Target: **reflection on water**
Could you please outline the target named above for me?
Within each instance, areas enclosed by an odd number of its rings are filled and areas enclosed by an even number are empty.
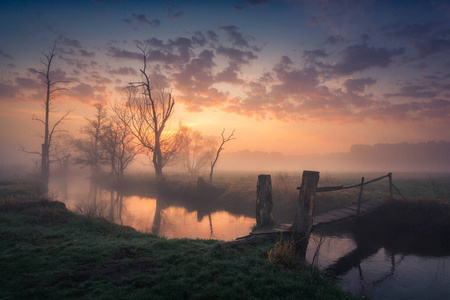
[[[361,238],[353,222],[340,222],[329,226],[317,227],[313,235],[307,253],[307,261],[314,262],[323,270],[337,279],[343,288],[357,294],[367,295],[372,299],[447,299],[450,291],[450,253],[445,249],[436,249],[437,244],[428,244],[429,250],[425,251],[422,247],[418,252],[411,248],[406,251],[397,245],[368,236]],[[316,251],[320,240],[320,249],[317,255]]]
[[[336,278],[343,288],[357,294],[364,294],[373,299],[447,299],[450,289],[450,255],[447,248],[422,238],[418,242],[414,237],[402,236],[391,240],[374,236],[358,229],[352,220],[315,228],[308,247],[307,260],[315,264],[330,275]],[[255,223],[255,219],[244,214],[230,213],[234,208],[225,209],[222,202],[220,206],[212,201],[193,203],[174,202],[170,199],[159,199],[136,196],[123,196],[113,191],[106,191],[90,186],[89,182],[82,181],[60,190],[53,188],[59,200],[63,200],[69,209],[84,208],[87,212],[99,210],[106,219],[120,224],[130,226],[140,231],[170,238],[191,238],[231,240],[248,234]]]
[[[219,208],[214,208],[211,204],[199,206],[197,210],[193,209],[192,205],[183,206],[179,203],[173,204],[166,199],[160,199],[137,196],[123,196],[114,191],[109,191],[98,188],[85,181],[82,181],[64,191],[64,197],[60,197],[69,209],[76,211],[80,211],[85,214],[100,215],[111,221],[121,225],[130,226],[142,232],[151,233],[163,237],[172,238],[215,239],[228,241],[247,234],[251,231],[251,227],[256,223],[255,219],[244,215],[233,214]],[[56,185],[53,189],[59,198],[60,191]],[[189,211],[186,207],[190,207]]]

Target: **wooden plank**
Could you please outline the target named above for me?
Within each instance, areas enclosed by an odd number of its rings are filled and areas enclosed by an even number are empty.
[[[313,217],[313,227],[316,226],[325,224],[354,217],[355,217],[357,209],[357,205],[352,205],[347,207],[342,208],[318,215]],[[286,234],[290,232],[291,224],[286,224],[277,224],[272,227],[268,228],[257,229],[246,236],[235,239],[238,241],[241,241],[254,238],[257,236],[271,235],[274,236],[281,234]],[[360,210],[360,215],[368,213],[381,205],[381,201],[370,199],[361,202]],[[234,243],[230,243],[230,245]]]

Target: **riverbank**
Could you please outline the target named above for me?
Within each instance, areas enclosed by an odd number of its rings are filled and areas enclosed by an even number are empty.
[[[258,245],[248,245],[224,249],[214,240],[166,239],[138,232],[131,228],[110,223],[100,218],[87,218],[68,211],[63,203],[40,198],[31,185],[8,184],[0,185],[0,255],[2,264],[0,270],[0,282],[2,299],[50,298],[63,299],[73,298],[120,299],[182,299],[271,299],[275,298],[290,299],[353,299],[358,298],[341,290],[339,286],[324,276],[316,268],[300,263],[281,265],[269,262],[268,253],[274,246],[274,241]]]

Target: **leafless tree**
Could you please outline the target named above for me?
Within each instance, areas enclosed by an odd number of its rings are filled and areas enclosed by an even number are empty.
[[[208,138],[203,136],[200,131],[195,131],[190,128],[186,126],[183,126],[180,131],[181,141],[181,160],[185,169],[189,174],[194,176],[198,174],[202,168],[204,168],[213,157],[215,148],[217,143],[214,139]]]
[[[113,118],[105,128],[100,140],[102,146],[105,151],[110,162],[111,169],[111,173],[115,174],[116,178],[119,180],[123,179],[124,170],[125,170],[139,152],[137,145],[134,141],[134,137],[127,126],[118,120]]]
[[[69,165],[69,161],[73,154],[73,135],[63,134],[65,135],[58,135],[53,144],[50,151],[51,156],[50,163],[57,163],[59,167],[60,171],[67,175]]]
[[[233,130],[231,134],[227,137],[224,136],[225,130],[224,128],[221,134],[222,141],[219,147],[218,148],[215,159],[214,161],[211,161],[210,181],[211,182],[212,182],[213,172],[215,166],[217,162],[221,151],[224,150],[223,146],[228,142],[237,138],[233,137],[235,130]]]
[[[43,53],[44,59],[40,61],[44,66],[44,69],[38,70],[31,68],[30,71],[36,74],[41,78],[42,82],[46,89],[46,94],[43,106],[45,113],[44,119],[33,116],[33,120],[40,122],[44,125],[44,133],[42,136],[44,140],[43,144],[41,146],[41,152],[35,151],[26,151],[22,146],[22,151],[29,153],[36,154],[41,156],[41,164],[40,173],[45,195],[48,191],[48,187],[50,172],[50,148],[51,148],[54,136],[58,131],[58,127],[70,113],[70,110],[65,112],[52,126],[50,123],[50,113],[55,111],[52,105],[55,92],[68,89],[59,86],[64,83],[69,83],[66,81],[53,81],[51,77],[51,67],[53,60],[57,54],[55,51],[56,45],[55,43],[50,51],[49,49],[48,53]]]
[[[107,114],[104,105],[100,104],[96,104],[95,107],[97,111],[94,119],[86,119],[88,123],[87,125],[81,128],[80,132],[88,136],[87,138],[74,140],[74,145],[77,151],[77,154],[74,160],[75,164],[82,166],[89,166],[91,169],[91,175],[95,177],[99,175],[102,170],[102,165],[107,164],[106,156],[101,144],[101,137],[103,132],[104,132],[107,121]]]
[[[125,104],[116,104],[112,107],[117,116],[121,121],[131,132],[139,142],[140,146],[147,150],[152,159],[152,163],[154,168],[156,177],[158,181],[162,179],[164,166],[172,160],[178,152],[179,145],[177,135],[172,133],[167,130],[167,122],[172,116],[175,103],[174,99],[171,93],[159,88],[154,89],[151,82],[149,73],[147,69],[147,60],[151,50],[147,47],[140,47],[138,44],[138,49],[142,52],[143,62],[143,67],[140,71],[141,75],[141,81],[129,83],[127,88],[128,96]]]

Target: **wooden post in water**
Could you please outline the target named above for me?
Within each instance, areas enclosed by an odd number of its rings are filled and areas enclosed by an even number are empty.
[[[392,172],[388,173],[389,181],[389,186],[390,198],[394,197],[393,196],[393,192],[392,185],[393,187],[392,178],[392,173],[390,173]]]
[[[256,208],[256,221],[258,227],[272,226],[274,225],[273,212],[272,213],[273,207],[272,194],[271,175],[258,175],[257,191]]]
[[[306,252],[313,223],[313,214],[315,202],[316,191],[319,179],[319,172],[311,171],[303,171],[301,188],[299,195],[299,206],[293,223],[290,230],[294,241],[297,255],[301,259],[305,259]]]
[[[361,203],[362,199],[363,190],[364,186],[364,182],[365,178],[363,176],[361,179],[361,186],[359,195],[358,202],[357,210],[355,218],[358,218],[360,210]]]

